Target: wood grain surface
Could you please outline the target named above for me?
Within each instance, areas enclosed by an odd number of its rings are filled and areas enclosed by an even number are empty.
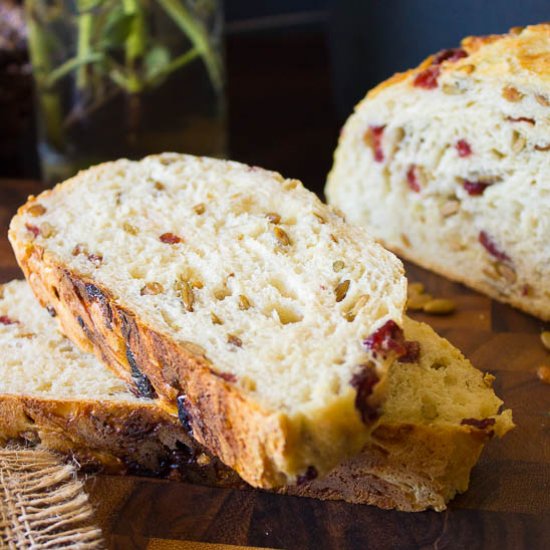
[[[216,489],[144,478],[97,476],[88,478],[86,485],[110,548],[189,549],[230,548],[234,546],[295,549],[395,549],[408,548],[527,549],[550,548],[550,387],[537,379],[536,368],[543,363],[550,364],[550,354],[540,344],[539,333],[549,325],[412,265],[407,265],[409,280],[424,282],[428,291],[437,296],[454,298],[458,307],[456,313],[445,318],[415,314],[417,319],[426,321],[465,353],[477,367],[496,374],[495,390],[513,410],[517,428],[503,439],[490,442],[473,472],[469,491],[455,499],[445,513],[427,512],[413,514],[383,511],[372,507],[269,494],[261,491]],[[6,238],[9,219],[28,194],[40,192],[40,183],[31,181],[3,180],[0,184],[0,283],[21,276]]]

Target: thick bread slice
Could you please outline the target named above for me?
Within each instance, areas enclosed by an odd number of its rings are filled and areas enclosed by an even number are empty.
[[[82,465],[102,466],[110,472],[150,472],[160,474],[177,473],[180,478],[198,483],[238,487],[244,484],[234,472],[220,463],[184,432],[178,420],[155,407],[152,400],[135,397],[91,355],[81,353],[56,331],[56,324],[36,303],[28,286],[23,281],[14,281],[0,288],[0,346],[4,352],[0,361],[0,443],[18,439],[76,457]],[[470,471],[492,431],[501,436],[512,427],[510,410],[498,415],[501,403],[491,388],[491,377],[478,371],[455,349],[426,325],[405,319],[405,337],[420,344],[416,362],[392,364],[388,372],[387,398],[367,443],[360,454],[343,462],[327,476],[287,489],[290,493],[325,499],[336,499],[409,511],[433,508],[440,511],[454,494],[467,488]]]
[[[215,458],[205,454],[203,449],[190,437],[176,419],[158,407],[154,401],[135,397],[120,380],[101,365],[93,355],[83,354],[57,330],[57,326],[45,310],[40,308],[27,284],[23,281],[13,281],[0,287],[0,445],[17,440],[75,456],[83,468],[100,468],[110,473],[133,473],[175,477],[190,481],[219,485],[244,484],[237,475]]]
[[[544,24],[513,31],[508,35],[465,38],[461,50],[449,50],[428,58],[416,69],[393,77],[368,93],[344,126],[326,189],[327,201],[342,210],[350,221],[362,224],[386,246],[410,260],[546,320],[550,320],[550,139],[550,24]]]
[[[371,240],[361,228],[351,227],[295,180],[284,180],[279,174],[231,162],[166,153],[137,162],[123,160],[90,169],[25,204],[11,223],[10,238],[21,267],[40,302],[54,308],[66,334],[82,348],[93,352],[127,382],[133,381],[143,396],[159,395],[168,412],[177,411],[196,439],[254,486],[271,487],[293,482],[308,471],[324,475],[344,457],[357,453],[366,442],[370,415],[355,408],[358,383],[365,407],[377,401],[383,384],[370,396],[371,388],[383,378],[392,358],[391,347],[373,355],[364,340],[384,325],[401,324],[406,285],[400,261]]]

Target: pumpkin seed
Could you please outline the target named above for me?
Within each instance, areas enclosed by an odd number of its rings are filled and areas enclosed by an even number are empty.
[[[164,290],[163,285],[157,282],[150,282],[148,283],[140,289],[140,295],[157,295],[163,292]]]
[[[276,238],[281,245],[286,246],[290,245],[291,241],[287,233],[281,228],[277,226],[273,229],[273,232]]]
[[[42,205],[38,203],[31,205],[27,210],[27,212],[30,216],[35,217],[40,216],[46,213],[46,208]]]
[[[430,314],[439,315],[446,315],[451,313],[455,311],[456,307],[455,303],[449,299],[438,298],[428,301],[423,307],[423,311]]]
[[[338,272],[344,269],[345,268],[345,264],[343,261],[339,260],[333,262],[333,270],[336,272]]]
[[[350,286],[350,280],[344,280],[336,286],[334,291],[335,293],[336,298],[336,302],[340,302],[346,297],[348,290]]]

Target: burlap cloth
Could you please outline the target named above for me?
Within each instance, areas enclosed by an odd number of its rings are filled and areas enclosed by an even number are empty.
[[[21,550],[55,548],[96,549],[104,547],[101,530],[94,526],[93,511],[81,482],[77,479],[74,465],[61,462],[57,456],[43,450],[11,449],[0,449],[0,548],[5,548]]]

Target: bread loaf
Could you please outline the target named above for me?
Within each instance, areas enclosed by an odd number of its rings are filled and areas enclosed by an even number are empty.
[[[326,189],[328,202],[341,209],[349,221],[362,224],[387,247],[412,261],[546,320],[550,320],[550,176],[550,24],[543,24],[510,31],[507,35],[465,38],[460,49],[444,51],[430,57],[415,69],[393,77],[368,93],[343,128]]]
[[[23,281],[14,281],[0,288],[0,347],[4,351],[0,363],[0,445],[18,439],[75,457],[83,467],[101,467],[108,472],[165,475],[203,484],[236,487],[245,485],[238,476],[187,435],[177,419],[156,407],[153,400],[133,396],[117,378],[105,369],[93,356],[79,352],[69,341],[58,333],[55,321],[36,303],[28,286]],[[499,414],[502,403],[491,390],[492,377],[478,371],[455,349],[426,325],[404,319],[405,335],[408,341],[415,342],[416,355],[405,362],[394,362],[388,370],[387,396],[365,446],[358,455],[344,461],[324,478],[309,480],[284,490],[293,494],[324,499],[334,499],[410,511],[432,508],[442,510],[450,498],[467,488],[470,472],[487,440],[494,434],[501,436],[513,426],[509,409]]]
[[[22,269],[41,303],[55,311],[65,333],[83,349],[92,352],[144,397],[160,396],[162,407],[180,417],[193,436],[253,486],[274,487],[328,472],[343,458],[357,453],[364,445],[382,395],[387,368],[397,354],[407,353],[400,328],[407,287],[399,260],[370,239],[362,229],[350,226],[295,180],[286,180],[276,173],[231,162],[166,153],[137,162],[123,160],[94,167],[36,198],[32,197],[11,222],[10,239]]]

